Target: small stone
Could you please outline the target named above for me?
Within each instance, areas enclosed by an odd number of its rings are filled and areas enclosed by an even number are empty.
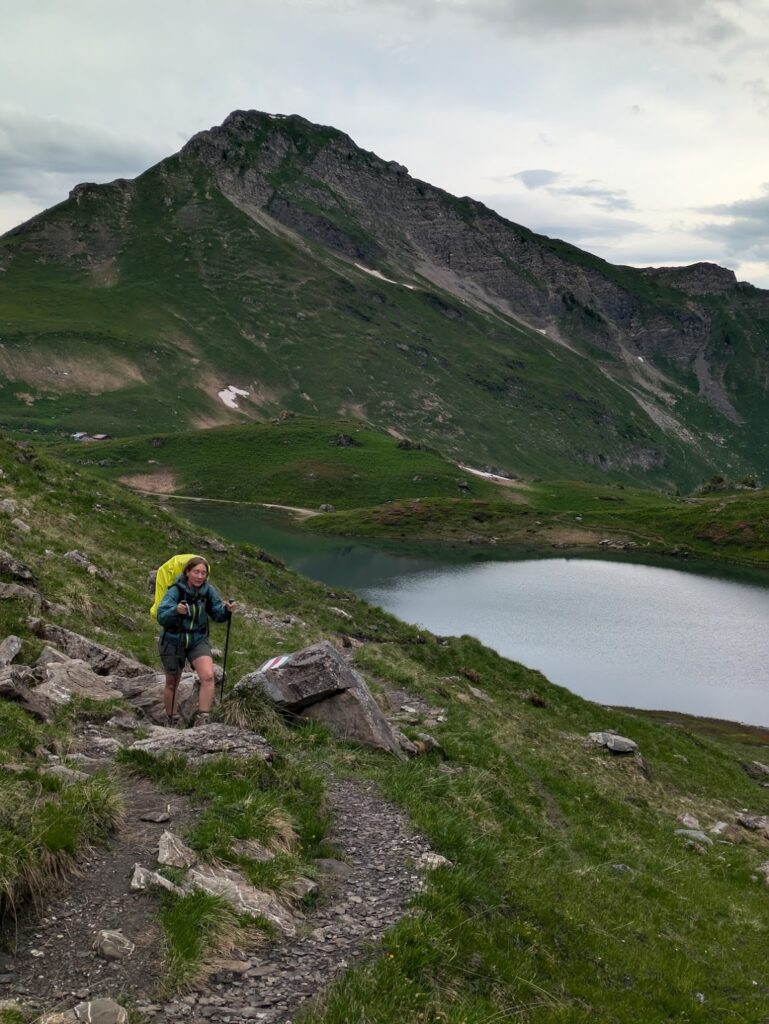
[[[107,960],[114,961],[121,960],[131,955],[135,949],[135,945],[119,930],[104,929],[99,931],[94,942],[94,949],[98,955]]]
[[[686,829],[701,830],[701,825],[696,817],[687,813],[685,813],[679,816],[678,820]]]
[[[140,815],[140,820],[142,821],[154,823],[164,823],[171,820],[171,815],[166,811],[151,811],[144,814]]]
[[[110,998],[99,998],[91,1001],[77,1004],[74,1009],[75,1019],[93,1024],[128,1024],[128,1011]]]
[[[425,870],[434,870],[441,867],[448,867],[452,866],[452,862],[445,857],[432,851],[430,851],[422,854],[418,861],[419,867]]]

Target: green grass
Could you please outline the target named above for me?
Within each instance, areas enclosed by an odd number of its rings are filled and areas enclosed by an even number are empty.
[[[146,571],[176,549],[199,550],[212,554],[214,579],[241,603],[232,634],[228,678],[233,682],[267,657],[338,633],[341,620],[328,608],[343,607],[353,617],[341,625],[358,640],[356,663],[377,694],[394,685],[446,710],[446,722],[432,729],[443,750],[406,763],[333,741],[322,729],[288,727],[260,702],[232,702],[226,714],[258,727],[279,752],[275,767],[226,761],[194,770],[172,759],[122,758],[132,769],[189,798],[197,810],[187,838],[200,852],[227,860],[277,892],[325,848],[327,821],[320,780],[325,770],[375,780],[454,865],[433,874],[407,917],[332,987],[324,1004],[306,1014],[314,1024],[490,1021],[512,1019],[528,1024],[597,1020],[620,1024],[668,1020],[760,1024],[769,1014],[765,967],[764,884],[757,869],[769,858],[769,842],[745,830],[743,843],[719,843],[698,853],[675,833],[681,812],[694,813],[706,828],[718,820],[733,821],[738,809],[769,815],[769,793],[742,770],[744,760],[769,761],[769,735],[678,721],[674,728],[649,716],[595,706],[466,637],[440,640],[403,624],[348,594],[303,580],[246,546],[212,552],[198,528],[124,490],[13,442],[0,440],[0,491],[34,516],[35,531],[18,534],[7,516],[0,516],[0,545],[31,565],[43,596],[62,607],[48,617],[155,665],[154,632],[144,586]],[[46,732],[13,706],[1,704],[3,759],[23,762],[23,776],[0,776],[8,814],[3,817],[0,847],[14,868],[31,835],[43,837],[57,856],[71,857],[85,821],[96,839],[109,820],[107,795],[42,779],[38,768]],[[210,902],[164,902],[174,985],[188,985],[201,967],[201,950],[227,940],[230,924],[216,937],[207,929],[222,916]],[[616,515],[619,503],[599,501],[602,491],[543,487],[537,501],[554,517]],[[610,728],[637,740],[644,760],[615,758],[585,743],[587,732]],[[33,662],[40,645],[30,634],[24,602],[2,601],[0,625],[23,638],[22,661]],[[232,840],[254,837],[278,850],[273,868],[231,857]],[[62,557],[74,542],[110,574],[110,581],[92,578]],[[652,497],[615,490],[637,517],[660,513]],[[468,688],[469,675],[494,701],[478,702]]]
[[[233,949],[247,934],[248,928],[225,899],[200,891],[196,891],[184,895],[164,894],[160,915],[160,920],[166,939],[166,984],[168,992],[177,992],[193,986],[200,978],[202,967],[206,962]]]
[[[343,508],[376,504],[398,497],[426,495],[455,496],[465,492],[472,497],[493,497],[499,490],[485,480],[460,471],[457,466],[428,449],[399,447],[398,440],[350,421],[299,417],[281,423],[219,428],[201,432],[110,441],[95,445],[74,444],[55,449],[57,454],[111,478],[164,471],[174,474],[176,493],[212,499],[278,503],[316,508],[324,502]],[[340,436],[351,441],[349,446],[338,444]]]

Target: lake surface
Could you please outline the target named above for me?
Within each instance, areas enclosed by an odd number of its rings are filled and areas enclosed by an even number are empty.
[[[402,619],[443,635],[471,634],[504,655],[542,671],[550,680],[592,700],[604,703],[672,710],[769,726],[769,585],[663,567],[587,558],[548,558],[478,562],[478,553],[457,554],[457,562],[378,549],[336,538],[318,538],[292,528],[285,521],[229,506],[185,505],[183,513],[235,540],[258,544],[282,558],[292,569],[335,586],[347,587]]]

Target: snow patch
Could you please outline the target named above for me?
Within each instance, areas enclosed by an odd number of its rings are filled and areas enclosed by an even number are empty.
[[[415,286],[398,282],[385,276],[380,272],[376,270],[368,268],[358,263],[354,263],[356,268],[387,283],[397,284],[410,290],[415,290]]]
[[[238,388],[230,384],[227,388],[218,392],[218,396],[223,403],[229,408],[234,410],[238,410],[237,397],[249,397],[250,392]]]

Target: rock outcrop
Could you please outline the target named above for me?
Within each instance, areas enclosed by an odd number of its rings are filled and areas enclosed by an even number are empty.
[[[393,728],[380,709],[362,677],[329,642],[324,641],[293,653],[270,659],[255,672],[243,677],[234,688],[235,693],[257,692],[268,698],[285,714],[321,722],[339,739],[385,750],[400,756],[417,752],[414,745]]]

